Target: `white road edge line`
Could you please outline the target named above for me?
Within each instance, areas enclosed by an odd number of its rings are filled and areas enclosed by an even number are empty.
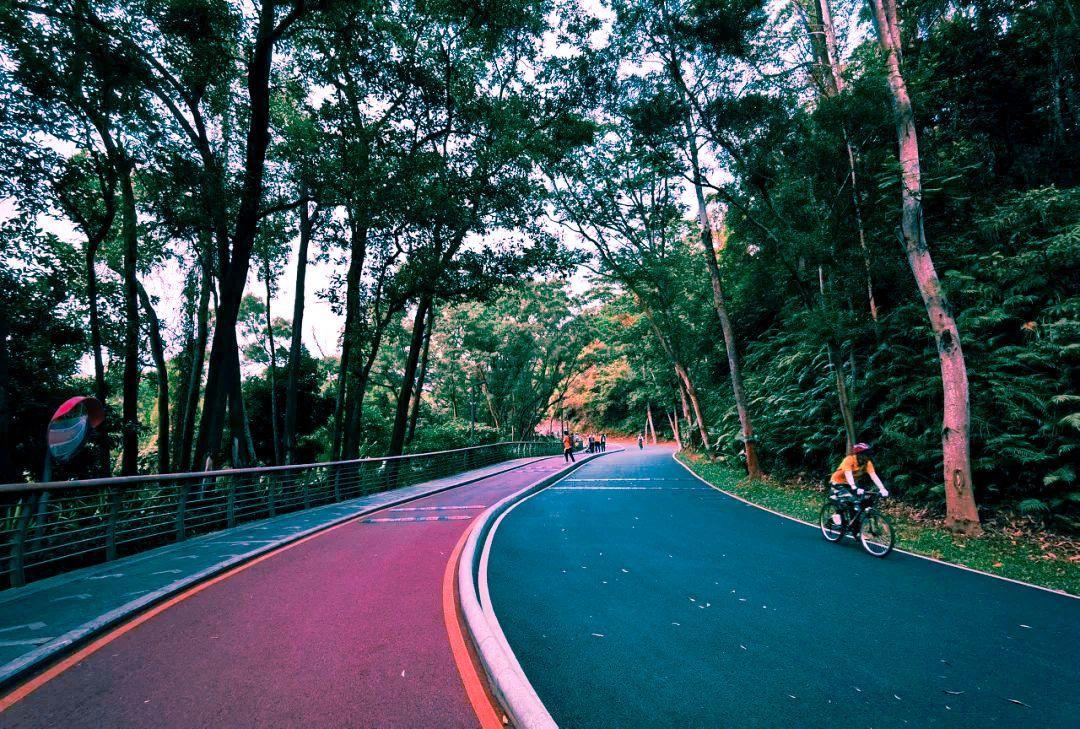
[[[1073,599],[1080,599],[1080,596],[1063,591],[1034,584],[998,575],[962,565],[949,562],[925,555],[919,554],[895,547],[895,551],[914,557],[961,570],[985,576],[1058,595]],[[720,488],[704,479],[676,457],[680,450],[676,450],[672,455],[672,459],[700,481],[715,490],[737,500],[754,507],[792,521],[820,530],[819,525],[808,522],[757,504],[735,494]]]

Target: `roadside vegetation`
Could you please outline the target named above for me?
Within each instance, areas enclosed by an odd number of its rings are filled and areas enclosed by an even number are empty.
[[[990,520],[984,520],[983,533],[977,536],[958,535],[946,528],[941,518],[934,518],[924,509],[917,509],[901,502],[888,501],[883,508],[896,523],[896,548],[989,573],[1080,596],[1080,540],[1046,532],[1041,526],[1018,514],[1000,514]],[[825,495],[823,480],[816,483],[803,480],[747,479],[737,468],[685,451],[675,456],[705,480],[720,489],[772,510],[816,525]]]

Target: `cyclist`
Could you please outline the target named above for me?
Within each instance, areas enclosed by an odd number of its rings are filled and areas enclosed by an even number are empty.
[[[831,487],[837,491],[846,490],[846,499],[853,500],[858,508],[859,502],[865,492],[858,484],[858,479],[868,475],[878,489],[879,493],[883,498],[888,497],[888,492],[881,480],[877,475],[873,464],[869,457],[870,446],[862,441],[852,446],[850,453],[845,457],[838,468],[832,475],[830,481]],[[833,519],[838,519],[839,515],[835,515]]]
[[[564,435],[563,439],[564,453],[564,462],[576,462],[573,453],[573,438],[568,430]]]

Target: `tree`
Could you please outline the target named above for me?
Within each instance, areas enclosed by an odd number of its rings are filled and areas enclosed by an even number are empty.
[[[896,126],[900,168],[902,211],[900,231],[910,267],[917,283],[936,341],[940,362],[943,391],[942,448],[948,525],[955,530],[966,533],[978,533],[979,517],[975,502],[970,460],[969,432],[970,419],[967,371],[958,328],[937,274],[929,249],[923,222],[923,192],[917,132],[912,103],[900,65],[901,45],[895,0],[869,0],[880,47],[884,55]]]

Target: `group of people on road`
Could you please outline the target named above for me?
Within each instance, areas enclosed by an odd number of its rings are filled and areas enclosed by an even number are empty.
[[[586,452],[592,454],[606,451],[607,438],[606,434],[589,434],[587,437],[587,447]],[[575,436],[569,431],[565,431],[562,438],[564,462],[574,462]]]

